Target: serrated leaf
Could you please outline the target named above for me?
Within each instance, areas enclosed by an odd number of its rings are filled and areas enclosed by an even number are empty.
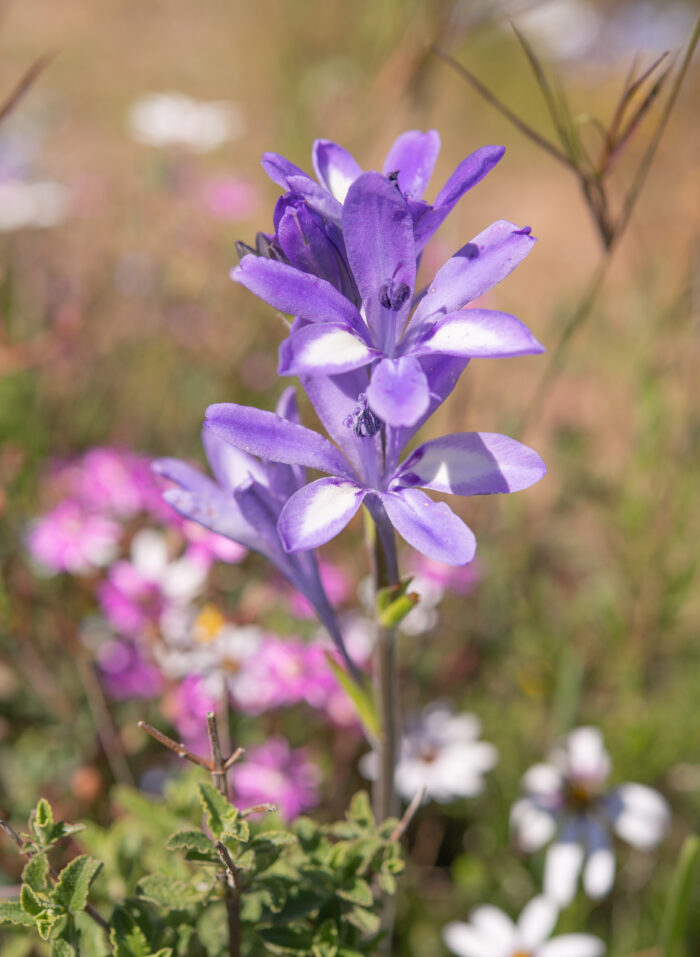
[[[102,863],[84,854],[73,860],[61,871],[58,882],[53,890],[51,897],[54,903],[69,913],[76,913],[82,911],[85,907],[90,886],[102,866]]]
[[[313,941],[309,933],[301,929],[285,927],[260,928],[259,934],[269,951],[275,954],[300,953],[309,955]]]
[[[148,940],[148,936],[145,928],[139,925],[137,915],[131,912],[122,906],[117,906],[114,911],[110,922],[111,928],[109,938],[114,950],[114,957],[148,957],[152,951]]]
[[[33,822],[36,827],[42,830],[48,829],[52,827],[54,822],[53,813],[51,806],[45,798],[41,798],[38,803],[36,808],[33,813]]]
[[[198,789],[200,798],[204,811],[207,816],[208,825],[214,837],[218,840],[234,823],[238,816],[238,811],[229,802],[214,786],[207,782],[199,782]]]
[[[172,834],[165,845],[167,850],[194,850],[204,854],[212,852],[216,855],[216,852],[210,839],[200,831],[194,830],[182,830]]]
[[[380,722],[369,686],[359,685],[336,660],[330,653],[326,652],[326,660],[330,669],[338,682],[351,700],[360,721],[371,739],[378,739],[380,732]]]
[[[158,950],[158,951],[147,956],[150,957],[171,957],[173,952],[171,947],[166,947]]]
[[[24,910],[19,900],[13,900],[9,901],[0,901],[0,925],[8,923],[26,926],[32,926],[34,923],[34,918]]]
[[[56,822],[50,830],[49,840],[52,844],[68,836],[85,831],[85,824],[72,824],[64,822]]]
[[[37,918],[46,912],[48,906],[47,902],[40,899],[28,885],[24,884],[21,889],[20,898],[21,907],[26,914],[32,918]]]
[[[366,791],[361,791],[352,796],[347,816],[350,820],[354,821],[363,828],[370,828],[375,826],[375,819],[373,814],[369,797]]]
[[[380,928],[380,917],[371,910],[366,909],[362,907],[355,907],[348,913],[344,915],[344,919],[351,923],[356,927],[364,934],[374,934],[378,932]]]
[[[51,940],[50,957],[77,957],[78,953],[77,949],[67,941],[62,938],[55,938]]]
[[[265,902],[269,909],[274,913],[279,913],[282,909],[285,903],[287,896],[288,885],[285,881],[272,877],[268,877],[260,882],[259,886]]]
[[[342,885],[337,891],[338,896],[345,900],[362,907],[371,907],[374,902],[373,896],[368,883],[363,878],[355,877]]]
[[[59,916],[53,914],[37,919],[36,924],[37,931],[43,940],[47,940]]]
[[[22,873],[22,881],[30,887],[33,891],[40,892],[47,892],[49,888],[49,865],[45,854],[36,854],[27,862]]]
[[[239,854],[235,857],[235,865],[242,870],[250,870],[254,867],[255,861],[255,852],[251,849],[247,849]]]
[[[275,846],[284,846],[298,843],[298,839],[296,835],[291,832],[282,830],[272,830],[259,833],[253,839],[251,846],[257,848],[260,844],[265,843],[271,844]]]
[[[161,906],[176,910],[185,909],[202,901],[207,892],[198,889],[186,882],[174,879],[168,875],[148,875],[139,881],[136,889],[139,896]]]
[[[389,873],[380,872],[378,876],[378,882],[380,887],[386,894],[391,895],[395,894],[396,890],[396,881],[393,875]]]

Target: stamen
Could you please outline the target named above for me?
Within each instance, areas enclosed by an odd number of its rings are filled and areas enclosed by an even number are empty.
[[[345,418],[343,424],[347,427],[352,429],[353,433],[359,437],[366,438],[370,438],[377,434],[381,429],[383,423],[368,407],[366,394],[362,393],[358,397],[358,402],[352,413]]]
[[[393,311],[398,311],[410,296],[410,288],[406,283],[392,278],[385,281],[380,288],[379,293],[380,305]]]

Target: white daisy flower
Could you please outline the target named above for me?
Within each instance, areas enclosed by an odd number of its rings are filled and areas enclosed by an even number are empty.
[[[511,811],[511,825],[522,850],[533,852],[551,842],[545,861],[544,893],[563,906],[573,900],[582,870],[584,891],[590,898],[599,899],[609,892],[614,882],[615,860],[611,837],[611,831],[637,849],[651,849],[661,841],[669,826],[670,812],[666,801],[658,792],[644,785],[628,783],[607,791],[605,785],[611,769],[611,758],[605,749],[600,731],[592,727],[582,727],[571,732],[550,754],[550,762],[534,765],[523,777],[524,796],[515,803]]]
[[[215,149],[230,140],[239,138],[244,133],[244,123],[239,111],[233,104],[223,101],[202,102],[180,93],[171,92],[147,95],[136,101],[128,113],[128,125],[131,135],[136,141],[160,148],[178,147],[197,153],[204,153]]]
[[[432,704],[408,725],[402,741],[395,776],[396,791],[406,800],[411,800],[421,789],[426,788],[426,797],[441,803],[447,803],[460,798],[477,796],[483,789],[483,775],[497,764],[497,751],[491,744],[478,740],[481,728],[478,718],[469,713],[454,714],[443,704]],[[360,769],[368,779],[375,779],[378,772],[378,756],[374,751],[361,758]]]
[[[458,957],[599,957],[605,953],[605,945],[599,938],[586,934],[567,934],[550,939],[558,917],[558,909],[552,901],[542,895],[530,900],[515,923],[500,909],[487,905],[479,907],[471,912],[469,922],[450,922],[443,930],[443,938],[447,947]]]

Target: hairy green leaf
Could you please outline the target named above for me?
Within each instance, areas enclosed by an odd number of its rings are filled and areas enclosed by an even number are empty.
[[[137,889],[139,896],[161,906],[175,910],[185,909],[202,901],[208,890],[201,890],[186,882],[174,879],[169,876],[156,874],[147,876],[138,882]]]
[[[45,854],[37,854],[32,856],[25,866],[22,875],[22,881],[30,887],[33,891],[46,893],[49,889],[49,865]]]
[[[208,819],[208,826],[217,841],[225,832],[232,833],[232,828],[238,817],[238,812],[220,792],[209,782],[199,782],[198,789],[201,802]]]
[[[0,901],[0,925],[8,923],[26,926],[30,926],[34,924],[34,918],[24,910],[22,905],[19,900],[11,900],[9,901]]]
[[[82,854],[69,863],[60,873],[59,880],[52,893],[52,900],[70,914],[82,911],[85,907],[90,886],[102,866],[101,862]]]
[[[373,904],[373,898],[371,890],[368,883],[363,878],[355,877],[339,887],[337,892],[338,896],[354,904],[364,907],[371,907]]]

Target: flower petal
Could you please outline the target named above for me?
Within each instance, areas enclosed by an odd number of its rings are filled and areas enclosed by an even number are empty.
[[[352,471],[340,452],[326,439],[314,431],[281,418],[274,413],[232,403],[220,403],[209,406],[206,412],[205,427],[236,447],[262,458],[291,465],[301,465],[352,478]]]
[[[537,482],[547,471],[537,452],[499,433],[464,433],[447,435],[419,446],[400,467],[394,483],[400,486],[418,486],[438,491],[464,495],[490,494],[519,491]]]
[[[447,924],[443,929],[443,939],[447,948],[459,957],[500,957],[494,954],[491,942],[469,924],[455,921]]]
[[[289,176],[298,175],[306,177],[310,180],[311,178],[301,169],[280,154],[273,152],[265,152],[262,157],[261,164],[264,170],[273,182],[285,189],[289,189]]]
[[[615,874],[615,859],[609,837],[597,821],[591,819],[588,823],[588,854],[583,873],[583,886],[586,894],[593,899],[599,899],[607,895],[613,886]]]
[[[362,446],[367,440],[356,436],[351,428],[345,424],[357,405],[359,395],[366,392],[368,384],[367,372],[365,368],[334,376],[317,376],[301,375],[301,383],[319,418],[330,436],[340,447],[359,475],[362,467]],[[377,434],[376,442],[380,443],[381,437]]]
[[[611,763],[610,758],[604,746],[603,737],[599,729],[591,726],[585,726],[573,730],[567,735],[565,743],[570,773],[576,776],[596,780],[602,783],[607,777],[610,771]]]
[[[263,485],[267,485],[267,477],[265,467],[258,459],[239,448],[233,446],[218,435],[203,426],[202,431],[202,441],[210,467],[219,485],[224,489],[231,491],[252,479]]]
[[[379,173],[370,172],[362,175],[350,187],[343,208],[342,225],[348,261],[355,278],[363,303],[367,320],[375,345],[391,353],[410,310],[415,285],[416,267],[416,255],[413,236],[413,221],[405,201],[396,186]]]
[[[538,763],[529,768],[522,777],[522,784],[523,788],[538,795],[555,796],[561,791],[563,784],[561,772],[554,765],[546,763]]]
[[[404,489],[396,492],[382,493],[380,498],[390,520],[400,535],[417,550],[431,558],[452,565],[464,565],[473,560],[476,550],[476,541],[472,532],[445,503],[436,503],[418,489]]]
[[[455,170],[439,193],[433,205],[418,221],[415,227],[416,251],[420,252],[465,192],[477,185],[500,160],[506,150],[500,146],[486,146],[479,149],[462,161]]]
[[[584,856],[584,849],[577,841],[556,841],[549,849],[546,855],[543,883],[544,893],[562,907],[567,906],[574,898],[579,875],[582,867]]]
[[[260,536],[248,521],[233,498],[222,493],[212,481],[213,488],[205,495],[186,488],[168,488],[163,494],[164,500],[182,516],[232,540],[249,549],[260,552],[270,557],[268,550],[262,545]]]
[[[493,223],[464,246],[440,268],[421,300],[411,321],[411,328],[419,326],[425,319],[438,313],[448,314],[456,311],[476,299],[508,276],[512,271],[531,251],[536,241],[528,228],[522,228],[508,221],[500,220]]]
[[[278,375],[294,375],[306,373],[329,375],[334,375],[356,369],[368,364],[378,356],[377,351],[368,346],[364,340],[345,326],[325,322],[305,326],[293,332],[280,346],[280,357]]]
[[[474,927],[488,937],[493,948],[497,952],[502,948],[507,948],[516,944],[516,927],[512,920],[501,910],[491,905],[480,905],[471,911],[469,915],[470,921]]]
[[[545,943],[537,953],[537,957],[602,957],[606,949],[604,942],[599,938],[586,934],[566,934]]]
[[[437,321],[428,332],[424,333],[420,341],[413,344],[407,340],[401,351],[408,352],[413,355],[423,355],[432,353],[475,358],[503,358],[545,352],[544,348],[532,334],[529,329],[514,316],[500,311],[481,309],[467,309],[446,315]]]
[[[524,851],[530,853],[537,851],[552,839],[556,832],[556,824],[553,816],[531,799],[523,798],[515,802],[511,808],[510,817],[510,823],[519,846]]]
[[[387,176],[398,171],[398,185],[405,197],[413,199],[421,199],[432,175],[441,145],[440,136],[436,130],[425,131],[411,130],[403,133],[393,143],[388,153],[383,166],[383,174]]]
[[[382,421],[393,426],[410,426],[420,420],[427,412],[430,402],[430,395],[428,381],[417,359],[409,356],[396,359],[385,358],[379,362],[372,372],[371,380],[366,393],[371,408]]]
[[[618,808],[614,823],[614,830],[620,837],[635,848],[646,850],[654,847],[662,840],[668,829],[671,817],[669,806],[663,797],[656,790],[640,784],[630,783],[621,786],[613,792]]]
[[[281,311],[314,322],[332,322],[351,327],[364,335],[364,323],[355,306],[333,286],[329,282],[300,270],[289,264],[248,254],[231,272],[231,278],[244,286],[268,304]]]
[[[362,173],[362,169],[352,155],[342,147],[329,140],[319,139],[314,142],[312,149],[312,164],[318,180],[323,184],[336,200],[343,204],[350,186]]]
[[[329,541],[345,527],[360,507],[366,492],[354,483],[332,477],[317,480],[299,490],[286,502],[281,511],[278,526],[279,533],[286,551],[291,552],[313,549]]]
[[[559,914],[558,908],[552,900],[542,895],[538,895],[527,904],[522,911],[517,922],[519,941],[523,946],[523,950],[527,951],[539,947],[551,934],[557,922]]]

